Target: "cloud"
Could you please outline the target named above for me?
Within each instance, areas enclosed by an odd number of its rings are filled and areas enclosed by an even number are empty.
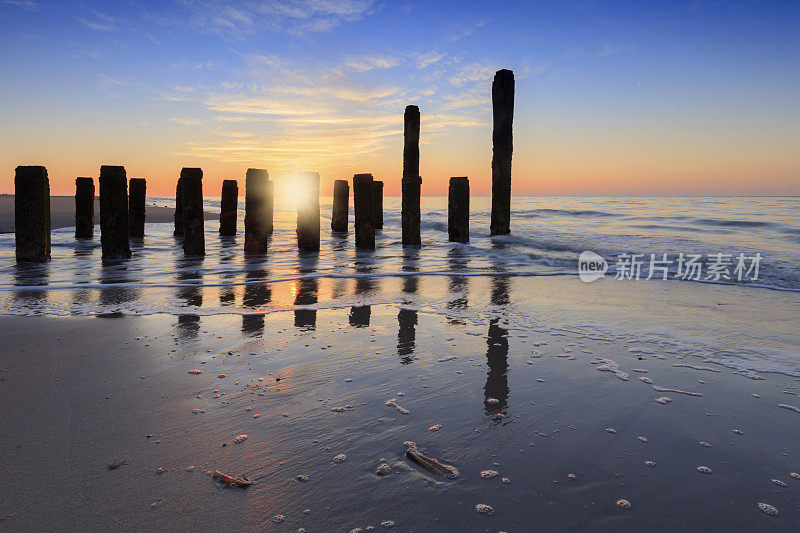
[[[41,9],[41,5],[39,3],[32,0],[2,0],[2,4],[13,6],[25,10],[35,12],[33,11],[38,11]]]
[[[478,29],[486,25],[488,21],[482,20],[475,23],[468,25],[457,23],[453,25],[449,33],[446,34],[445,39],[451,42],[455,42],[471,35]]]
[[[459,86],[469,82],[477,82],[492,79],[495,73],[498,69],[496,65],[485,62],[475,62],[464,66],[458,73],[457,73],[449,78],[450,83],[454,85]]]
[[[429,66],[438,62],[446,56],[446,54],[434,51],[430,51],[430,52],[423,54],[418,55],[416,59],[417,64],[417,68],[422,69],[426,68]]]
[[[97,20],[90,20],[83,18],[78,18],[77,20],[87,27],[95,31],[112,31],[117,29],[116,23],[122,22],[122,19],[114,17],[95,11],[93,12]]]
[[[343,64],[344,68],[356,72],[366,72],[371,70],[392,68],[400,64],[399,59],[392,57],[370,56],[353,56],[346,59]]]
[[[628,45],[621,43],[614,45],[610,45],[606,44],[597,53],[598,57],[608,57],[616,54],[621,52],[633,50],[633,46]]]
[[[252,34],[262,30],[282,31],[297,35],[320,32],[327,32],[344,23],[358,20],[376,10],[377,0],[241,0],[234,2],[227,0],[181,0],[182,5],[189,15],[192,26],[201,31],[218,33],[227,37],[237,38],[241,34]]]

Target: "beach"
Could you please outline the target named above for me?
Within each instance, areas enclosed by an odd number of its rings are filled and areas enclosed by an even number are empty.
[[[0,326],[6,332],[0,362],[2,494],[0,526],[20,530],[229,529],[247,531],[349,531],[353,530],[442,531],[793,530],[800,522],[797,433],[800,422],[800,334],[796,331],[800,292],[791,289],[793,249],[765,258],[761,284],[617,279],[612,275],[588,284],[576,276],[577,253],[585,244],[606,254],[611,247],[646,251],[664,244],[663,229],[630,238],[631,227],[654,225],[615,200],[519,199],[516,231],[506,238],[486,235],[487,199],[476,200],[470,245],[446,243],[440,199],[424,199],[422,248],[399,246],[399,198],[387,198],[384,230],[378,233],[375,253],[353,250],[351,235],[328,232],[330,204],[324,200],[320,253],[297,253],[292,210],[279,210],[267,254],[243,258],[241,237],[218,237],[216,220],[206,221],[206,258],[185,258],[169,223],[148,222],[145,239],[132,243],[133,259],[101,262],[98,239],[76,242],[69,227],[53,231],[53,260],[43,264],[13,264],[13,235],[0,236],[0,252],[7,261],[0,271]],[[766,214],[786,226],[754,225],[735,200],[716,200],[716,212],[693,224],[707,228],[702,242],[687,221],[684,234],[667,217],[686,217],[687,201],[637,200],[670,230],[672,246],[731,250],[759,236],[765,250],[795,227],[776,212]],[[405,454],[409,449],[458,472],[428,470]],[[212,478],[215,471],[252,482],[247,488],[229,486]],[[557,236],[583,230],[571,249],[553,246]],[[769,200],[779,210],[793,201]],[[204,209],[212,214],[218,204],[211,198]],[[602,227],[580,221],[604,218]],[[147,201],[170,209],[163,198]]]
[[[73,196],[51,196],[50,200],[51,218],[51,229],[57,229],[75,227],[75,200]],[[14,233],[14,195],[2,194],[0,198],[0,233]],[[146,204],[146,221],[156,223],[165,223],[172,222],[174,214],[174,209],[168,207]],[[99,199],[96,196],[94,208],[95,220],[99,225],[100,212]],[[212,218],[212,214],[206,213],[206,219]]]

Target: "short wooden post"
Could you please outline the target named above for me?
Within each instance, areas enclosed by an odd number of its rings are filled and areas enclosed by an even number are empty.
[[[267,235],[272,235],[274,231],[274,181],[267,181],[265,190],[266,194],[265,201],[265,211],[266,231]]]
[[[174,217],[174,236],[179,237],[183,237],[184,233],[183,218],[183,194],[182,187],[183,181],[179,176],[176,186],[175,206]]]
[[[145,211],[146,185],[146,180],[142,178],[131,178],[129,182],[129,216],[130,236],[139,238],[144,237],[145,221],[146,216]]]
[[[222,186],[220,209],[220,224],[219,233],[223,236],[235,236],[237,229],[238,201],[238,184],[236,180],[224,180]]]
[[[512,130],[513,118],[515,81],[513,71],[504,69],[498,71],[495,75],[492,87],[493,119],[492,197],[492,204],[490,230],[490,235],[502,235],[510,233],[511,172],[513,145],[513,135]]]
[[[449,241],[464,243],[469,242],[469,182],[467,177],[451,177],[449,185],[448,204],[448,225]]]
[[[45,166],[17,166],[15,173],[15,227],[16,261],[31,261],[42,262],[49,261],[51,257],[51,246],[50,195],[48,174]]]
[[[201,168],[182,168],[181,175],[183,183],[184,240],[183,245],[185,255],[205,256],[204,221],[202,182],[203,173]]]
[[[375,229],[383,229],[383,191],[384,181],[373,181],[373,187],[374,199],[373,206],[375,222]]]
[[[76,182],[75,205],[75,237],[85,239],[92,238],[94,233],[94,211],[95,187],[93,178],[89,177],[77,177]]]
[[[268,212],[268,202],[272,199],[271,189],[267,171],[262,169],[247,169],[245,188],[245,233],[244,250],[246,254],[259,254],[267,251],[267,238],[271,229],[271,208]]]
[[[402,246],[410,245],[416,246],[421,244],[420,226],[420,205],[421,183],[419,160],[420,112],[418,106],[410,105],[405,108],[404,117],[404,136],[403,171],[401,183],[402,191],[401,209],[402,227]]]
[[[119,259],[131,257],[129,227],[129,221],[126,172],[124,166],[111,166],[105,165],[101,167],[99,180],[102,259]]]
[[[353,191],[355,219],[355,241],[357,249],[371,250],[375,250],[375,234],[373,210],[374,195],[373,190],[373,178],[371,174],[356,174],[353,179]]]
[[[296,178],[302,182],[300,189],[308,192],[308,197],[304,198],[300,198],[297,207],[297,227],[296,232],[299,251],[319,251],[320,247],[320,217],[319,194],[319,174],[315,172],[302,172]]]
[[[348,228],[349,206],[349,183],[345,180],[335,180],[334,185],[332,210],[331,227],[332,231],[342,232],[346,232]]]

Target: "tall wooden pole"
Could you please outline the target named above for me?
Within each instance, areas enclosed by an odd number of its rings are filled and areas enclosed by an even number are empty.
[[[353,190],[355,221],[355,241],[357,249],[370,250],[375,250],[375,235],[373,205],[374,200],[373,185],[373,178],[371,174],[356,174],[353,179]]]
[[[298,249],[301,251],[319,251],[320,247],[320,217],[319,194],[319,174],[315,172],[303,172],[299,174],[298,179],[302,181],[301,190],[308,191],[308,197],[300,199],[297,208],[297,227],[296,231],[297,235]]]
[[[15,228],[16,260],[21,262],[28,261],[42,262],[49,261],[51,257],[51,245],[50,194],[48,174],[45,166],[17,166],[15,173]]]
[[[490,235],[502,235],[510,233],[511,174],[513,143],[512,127],[513,121],[515,76],[512,71],[503,69],[498,71],[495,75],[492,87],[493,119],[492,197],[492,205],[490,231]]]
[[[346,232],[348,228],[349,206],[349,183],[345,180],[335,180],[334,185],[332,210],[331,225],[332,231],[342,232]]]
[[[464,243],[469,242],[469,182],[467,177],[451,177],[449,185],[448,206],[448,227],[449,241]]]
[[[129,181],[129,229],[131,237],[144,237],[145,221],[146,216],[145,211],[146,185],[146,180],[142,178],[131,178]]]
[[[383,229],[383,193],[384,181],[373,181],[373,191],[374,195],[373,208],[373,213],[375,220],[375,229]]]
[[[238,185],[236,180],[223,180],[220,207],[220,226],[219,233],[223,236],[232,236],[236,235],[237,227],[238,203]]]
[[[420,204],[421,182],[419,161],[420,113],[418,106],[410,105],[405,108],[404,117],[404,136],[403,171],[401,184],[402,192],[401,216],[402,220],[402,246],[421,245],[420,224]]]
[[[267,170],[261,169],[251,169],[247,169],[245,188],[245,233],[244,248],[245,254],[260,254],[267,251],[267,238],[271,229],[271,208],[268,212],[268,201],[272,196]]]
[[[94,233],[94,211],[95,187],[93,178],[89,177],[77,177],[76,182],[75,205],[75,225],[76,229],[75,234],[75,238],[89,239],[93,237]]]
[[[129,228],[129,221],[126,172],[123,166],[105,166],[101,166],[99,181],[102,255],[102,259],[119,259],[131,257]]]
[[[185,255],[205,256],[204,221],[202,182],[203,173],[201,168],[182,168],[181,175],[183,183],[184,240],[183,245]]]

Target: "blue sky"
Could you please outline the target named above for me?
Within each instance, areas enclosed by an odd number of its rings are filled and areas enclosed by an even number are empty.
[[[7,176],[1,189],[10,193],[14,166],[23,163],[47,164],[55,193],[69,194],[76,175],[96,175],[101,163],[124,163],[130,175],[150,177],[152,191],[171,191],[180,166],[202,166],[212,186],[229,177],[242,177],[247,166],[265,167],[277,177],[299,170],[319,170],[325,183],[367,170],[386,180],[388,194],[395,192],[401,169],[403,107],[417,103],[423,115],[422,171],[426,194],[441,194],[450,175],[469,175],[476,193],[489,191],[491,148],[491,78],[498,68],[512,68],[516,76],[514,194],[761,194],[800,193],[800,158],[796,147],[800,132],[800,2],[379,2],[368,0],[243,1],[185,0],[98,2],[87,1],[1,0],[0,110],[5,123],[0,134],[0,159]]]

